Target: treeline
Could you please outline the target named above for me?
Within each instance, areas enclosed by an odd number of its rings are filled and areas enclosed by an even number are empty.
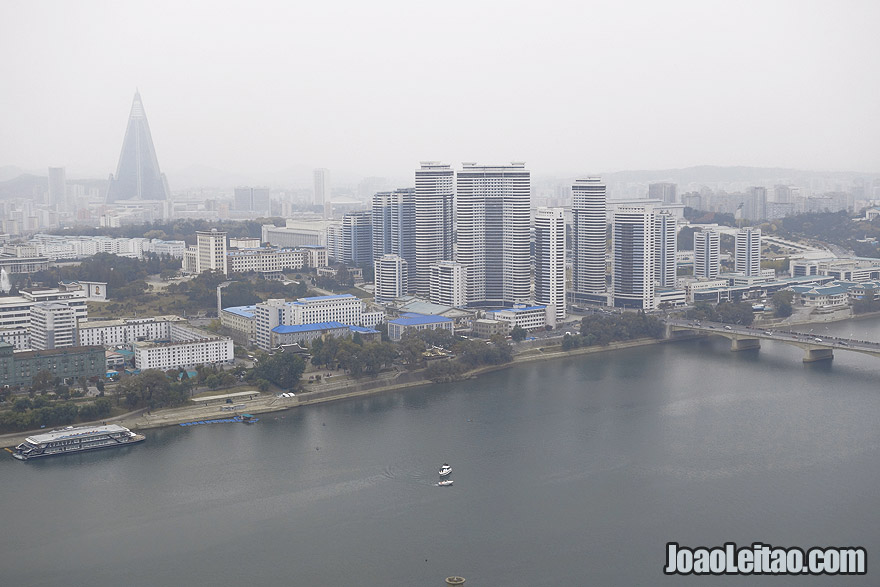
[[[43,427],[49,428],[73,424],[77,421],[91,421],[105,418],[111,413],[112,405],[109,399],[99,398],[93,402],[78,405],[72,402],[52,403],[42,396],[37,396],[32,400],[26,397],[17,398],[13,403],[11,410],[0,412],[0,431],[7,432],[37,429]]]
[[[696,304],[694,308],[690,309],[685,313],[685,317],[688,319],[709,321],[743,325],[747,326],[752,324],[754,317],[751,304],[743,302],[724,302],[720,303],[716,306],[703,302]]]
[[[613,342],[632,340],[644,338],[663,338],[665,331],[664,324],[657,318],[638,311],[638,313],[606,314],[595,314],[582,318],[580,334],[567,334],[563,337],[562,350],[569,350],[583,346],[607,345]]]
[[[183,405],[189,401],[193,384],[183,371],[182,378],[178,371],[172,370],[167,374],[157,369],[149,369],[138,374],[123,378],[117,388],[117,402],[123,401],[126,408],[132,409],[143,407],[154,409]]]
[[[268,389],[267,383],[271,383],[282,389],[292,389],[298,386],[301,377],[306,367],[304,360],[300,356],[289,353],[278,353],[266,358],[248,373],[248,379],[256,383],[258,388],[262,391]]]
[[[252,305],[270,298],[295,299],[307,295],[307,286],[304,279],[297,283],[287,285],[279,281],[263,279],[255,273],[245,274],[237,274],[227,277],[218,272],[203,272],[191,280],[169,284],[165,291],[170,294],[181,294],[187,297],[179,306],[180,310],[194,311],[216,307],[216,291],[219,284],[232,279],[237,280],[222,289],[222,299],[224,307]]]
[[[69,265],[54,267],[29,275],[17,275],[16,286],[20,289],[38,283],[53,287],[60,281],[90,281],[107,282],[107,298],[121,300],[139,295],[147,290],[146,279],[148,275],[160,273],[167,270],[175,271],[180,269],[182,261],[168,255],[146,254],[143,260],[104,253],[100,253],[82,261],[79,265]]]
[[[880,250],[877,242],[880,238],[880,218],[870,221],[853,219],[846,211],[832,212],[808,213],[791,216],[762,225],[765,232],[774,233],[786,238],[802,237],[840,245],[852,250],[857,256],[868,257],[880,257]]]
[[[155,238],[163,240],[183,240],[189,245],[196,244],[196,231],[206,231],[215,228],[227,232],[230,237],[261,237],[263,224],[272,224],[276,226],[285,226],[285,219],[278,217],[268,217],[249,220],[238,220],[216,221],[200,219],[183,219],[171,221],[164,221],[158,220],[152,223],[114,227],[78,227],[55,230],[52,234],[75,236],[106,236],[118,238]]]
[[[854,314],[861,314],[871,312],[876,312],[880,311],[880,300],[875,300],[866,298],[859,300],[854,300],[852,303],[852,310]]]
[[[317,339],[313,342],[310,349],[312,365],[332,369],[337,368],[345,370],[355,377],[359,377],[364,374],[372,375],[378,373],[382,368],[390,367],[399,355],[398,349],[390,342],[379,342],[365,343],[358,333],[350,338],[328,338],[327,340]]]

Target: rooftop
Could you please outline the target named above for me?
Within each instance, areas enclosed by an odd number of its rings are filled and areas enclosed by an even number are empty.
[[[336,329],[347,329],[350,327],[337,321],[329,321],[319,323],[299,325],[279,325],[272,329],[272,332],[280,334],[300,333]]]
[[[358,299],[357,297],[351,294],[337,294],[335,295],[319,296],[299,298],[296,302],[316,302],[334,299]]]
[[[254,318],[256,305],[245,305],[247,306],[242,306],[223,308],[223,312],[228,312],[232,314],[246,318]]]
[[[441,316],[428,315],[424,315],[412,313],[405,313],[399,318],[389,321],[389,323],[401,326],[410,326],[426,324],[431,324],[449,322],[453,321],[449,318]]]

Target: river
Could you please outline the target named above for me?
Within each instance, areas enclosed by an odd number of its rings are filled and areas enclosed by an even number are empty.
[[[760,542],[783,546],[865,546],[869,552],[867,577],[713,577],[713,585],[878,585],[880,578],[871,563],[880,555],[880,424],[880,359],[838,350],[833,362],[803,365],[801,349],[765,340],[760,351],[730,353],[728,341],[719,338],[623,350],[518,366],[460,383],[432,386],[265,415],[256,425],[222,424],[149,430],[147,442],[136,446],[22,463],[10,458],[0,458],[0,582],[4,585],[216,585],[443,586],[446,575],[464,575],[468,586],[678,585],[707,583],[708,579],[663,576],[667,541],[689,546]],[[823,334],[880,340],[880,319],[820,325]],[[437,487],[437,468],[446,461],[453,465],[453,487]]]

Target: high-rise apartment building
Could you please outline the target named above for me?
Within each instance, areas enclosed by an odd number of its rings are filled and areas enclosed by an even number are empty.
[[[694,233],[694,266],[693,271],[694,277],[714,279],[718,276],[720,269],[720,237],[716,227],[703,227],[701,230]]]
[[[385,254],[374,262],[375,278],[375,287],[374,298],[377,303],[390,303],[406,294],[407,272],[407,261],[398,255],[392,254]]]
[[[373,256],[371,211],[352,212],[345,214],[343,218],[341,233],[342,238],[341,257],[341,262],[348,265],[359,266],[366,264],[372,264]]]
[[[760,276],[761,249],[761,230],[757,228],[747,227],[737,231],[735,238],[735,271],[746,276]]]
[[[577,294],[598,294],[606,291],[607,215],[606,208],[606,187],[600,178],[592,177],[576,180],[572,186],[572,290]]]
[[[763,220],[767,218],[767,204],[768,202],[767,189],[764,187],[757,186],[750,189],[750,197],[749,208],[745,217],[752,220]]]
[[[566,234],[563,208],[538,207],[534,217],[535,232],[535,262],[534,273],[535,299],[538,304],[554,307],[557,320],[564,320],[566,313],[566,275],[565,270],[566,248]]]
[[[67,204],[66,173],[64,167],[48,167],[48,199],[47,204],[57,210],[65,208]]]
[[[655,272],[656,285],[665,288],[674,288],[677,281],[677,229],[675,216],[667,212],[659,211],[655,215],[655,249],[656,253]]]
[[[431,265],[441,261],[453,259],[453,223],[455,183],[453,171],[449,165],[431,161],[421,162],[421,167],[415,171],[414,216],[414,262],[410,264],[410,280],[409,291],[424,297],[430,295],[431,279]]]
[[[31,348],[38,350],[45,350],[71,346],[75,346],[77,341],[76,326],[76,310],[68,304],[61,302],[40,302],[30,307],[29,335]]]
[[[313,205],[324,207],[324,216],[327,217],[330,198],[329,174],[329,170],[325,168],[319,168],[314,170],[314,182]]]
[[[677,203],[677,186],[675,183],[663,182],[649,184],[648,191],[648,198],[662,200],[664,204]]]
[[[256,215],[267,216],[270,212],[270,191],[268,187],[253,187],[243,186],[234,188],[234,210],[252,212]]]
[[[221,272],[225,275],[228,274],[227,261],[227,249],[226,232],[213,229],[210,231],[197,231],[196,273],[201,273],[205,271],[214,271]]]
[[[440,261],[430,266],[430,302],[455,307],[461,307],[466,306],[465,269],[462,264],[451,261]]]
[[[107,204],[120,200],[169,200],[169,191],[165,175],[161,173],[146,116],[139,92],[135,93],[115,176],[111,174],[106,199]]]
[[[380,192],[373,195],[372,208],[372,225],[373,259],[378,260],[388,254],[397,255],[404,259],[410,269],[414,268],[415,262],[415,190],[410,188],[396,190],[392,192]],[[411,291],[408,282],[404,282],[405,291]]]
[[[614,213],[612,230],[613,264],[613,303],[615,307],[650,309],[655,309],[655,268],[656,256],[655,245],[656,241],[654,225],[656,216],[651,206],[620,206]]]
[[[505,306],[528,301],[531,295],[530,265],[530,173],[520,161],[506,166],[480,166],[466,162],[457,177],[456,223],[458,231],[456,261],[465,265],[467,299],[468,305],[485,306]]]

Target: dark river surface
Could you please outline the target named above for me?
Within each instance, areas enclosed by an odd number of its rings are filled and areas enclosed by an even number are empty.
[[[800,348],[767,341],[759,351],[731,353],[727,340],[715,338],[589,355],[516,367],[471,380],[264,415],[257,425],[223,424],[149,430],[147,441],[137,446],[21,463],[8,456],[0,459],[0,585],[49,585],[218,585],[443,586],[446,575],[462,575],[469,586],[683,585],[880,585],[880,378],[880,358],[838,351],[832,363],[804,365]],[[690,546],[761,542],[781,546],[865,546],[869,552],[867,577],[665,577],[662,572],[668,540]],[[880,340],[880,319],[812,327],[823,334]],[[453,487],[437,487],[437,468],[446,461],[453,466]]]

